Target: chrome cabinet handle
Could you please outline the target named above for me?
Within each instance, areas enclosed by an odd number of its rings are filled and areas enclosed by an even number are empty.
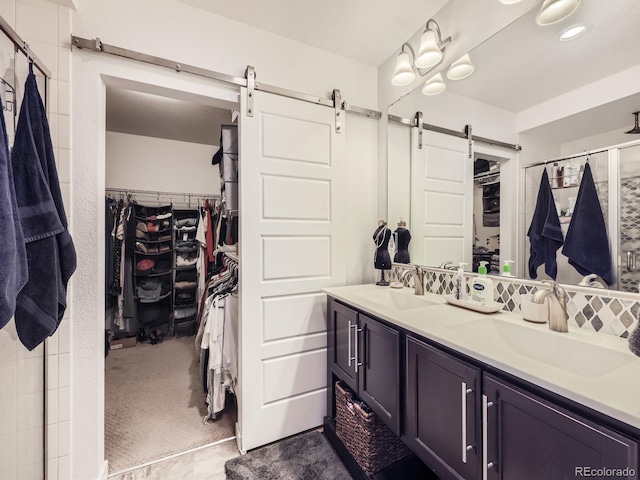
[[[467,395],[473,392],[473,390],[468,388],[466,383],[462,381],[461,386],[461,406],[462,432],[462,462],[467,464],[467,452],[474,449],[473,445],[467,445]]]
[[[359,369],[359,367],[363,365],[363,363],[359,361],[358,343],[359,337],[359,333],[364,331],[362,330],[364,329],[359,329],[357,325],[354,325],[354,330],[355,336],[354,334],[355,348],[355,358],[354,356],[355,364],[355,372],[358,373]]]
[[[495,404],[493,402],[489,402],[487,396],[483,394],[482,397],[482,416],[483,454],[483,480],[488,480],[488,470],[495,466],[493,462],[488,462],[488,408],[493,406]]]
[[[356,327],[356,325],[352,325],[352,323],[349,319],[348,324],[348,366],[351,367],[351,363],[355,358],[356,357],[352,357],[352,337],[351,335],[352,327]]]
[[[627,271],[630,272],[634,272],[636,269],[636,255],[635,251],[627,251]]]

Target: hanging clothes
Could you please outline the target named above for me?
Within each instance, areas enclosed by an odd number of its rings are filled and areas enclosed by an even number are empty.
[[[204,420],[215,419],[225,406],[225,394],[227,390],[234,392],[237,384],[237,361],[238,317],[237,295],[233,296],[237,283],[237,263],[227,260],[224,271],[208,281],[208,297],[203,303],[201,320],[199,326],[195,344],[200,358],[203,386],[204,390],[207,395],[208,413]]]
[[[124,269],[123,283],[122,286],[124,299],[123,314],[124,318],[136,318],[136,307],[134,289],[134,256],[136,237],[136,221],[132,204],[129,202],[125,210],[124,223],[124,242],[123,247]]]
[[[16,299],[19,292],[28,281],[28,270],[27,255],[21,223],[18,214],[18,207],[16,196],[13,171],[10,157],[6,127],[4,115],[0,115],[0,224],[3,228],[0,228],[0,328],[4,327],[14,315],[16,307]],[[2,105],[0,100],[0,113],[2,110]]]
[[[23,101],[16,131],[12,162],[17,201],[20,213],[20,220],[25,239],[28,263],[29,280],[18,295],[15,317],[18,336],[27,349],[32,350],[55,332],[66,311],[66,293],[68,281],[76,268],[76,252],[69,232],[58,179],[46,111],[38,90],[32,64],[30,64]]]
[[[597,274],[609,285],[614,284],[614,277],[612,269],[612,264],[606,225],[589,163],[586,163],[583,175],[562,253],[569,258],[569,263],[582,275]]]
[[[563,244],[563,238],[560,223],[547,172],[545,168],[542,175],[535,209],[531,224],[527,234],[530,239],[530,256],[528,264],[530,278],[537,279],[537,268],[544,263],[546,274],[555,280],[557,275],[557,267],[556,252]]]

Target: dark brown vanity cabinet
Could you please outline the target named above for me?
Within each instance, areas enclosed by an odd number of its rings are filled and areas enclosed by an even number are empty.
[[[480,419],[479,414],[481,370],[412,337],[406,337],[407,374],[406,378],[405,443],[444,479],[477,479],[480,475],[481,458],[480,439]]]
[[[483,463],[483,479],[494,480],[517,480],[564,479],[585,477],[598,478],[614,477],[638,479],[637,442],[601,425],[594,423],[495,377],[485,373],[484,382],[484,394],[482,399],[483,437],[485,448]],[[621,469],[627,467],[634,471],[632,475],[609,474],[601,475],[596,474],[584,475],[585,470],[575,470],[582,468],[598,469],[602,468]]]
[[[382,420],[395,434],[400,435],[400,362],[401,358],[400,345],[400,332],[385,325],[363,314],[330,300],[329,305],[329,353],[332,373],[346,383]]]

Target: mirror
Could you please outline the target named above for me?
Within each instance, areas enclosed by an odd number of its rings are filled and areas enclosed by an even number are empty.
[[[598,281],[583,284],[638,292],[640,263],[636,264],[636,250],[640,253],[640,219],[634,193],[640,186],[640,143],[640,135],[626,134],[634,125],[633,113],[640,109],[640,54],[635,46],[640,42],[640,4],[635,0],[619,0],[613,8],[605,2],[582,2],[574,13],[553,25],[537,25],[540,4],[468,53],[476,70],[461,81],[447,78],[448,67],[458,59],[445,57],[444,66],[440,71],[447,89],[438,95],[423,95],[421,86],[388,107],[389,115],[412,120],[421,111],[424,123],[457,132],[457,136],[424,129],[421,148],[419,130],[390,120],[388,126],[388,222],[393,228],[402,217],[411,232],[410,262],[440,267],[449,260],[455,269],[460,261],[467,263],[465,270],[476,271],[479,260],[487,261],[491,273],[499,274],[505,261],[514,260],[513,275],[529,279],[530,242],[527,233],[532,220],[543,170],[547,171],[557,212],[565,240],[587,162],[592,172],[608,240],[612,283]],[[585,277],[570,264],[560,248],[556,254],[558,282],[579,284]],[[561,40],[561,35],[579,25],[587,29],[571,40]],[[477,137],[520,145],[521,151],[481,141]],[[538,280],[547,278],[544,265],[532,270]],[[463,133],[466,125],[470,125],[473,141],[471,146]],[[425,81],[437,73],[437,69],[423,77]],[[508,7],[496,2],[496,9]]]

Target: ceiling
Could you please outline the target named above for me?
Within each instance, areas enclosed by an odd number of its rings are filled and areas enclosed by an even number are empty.
[[[513,112],[519,112],[550,99],[636,65],[640,62],[640,2],[636,0],[616,0],[614,9],[609,1],[583,1],[578,10],[560,23],[543,27],[537,25],[534,21],[539,9],[535,8],[472,51],[471,57],[476,69],[472,76],[458,82],[446,80],[447,90]],[[559,34],[575,24],[584,24],[588,29],[582,36],[570,41],[562,42],[558,40]]]
[[[224,1],[202,0],[176,0],[181,2],[245,24],[374,66],[379,66],[429,19],[446,4],[449,0],[395,0],[391,2],[387,0],[271,0],[267,1],[245,0]]]
[[[106,130],[115,132],[219,146],[220,125],[231,123],[231,111],[207,105],[135,91],[116,88],[107,88],[106,107]]]

